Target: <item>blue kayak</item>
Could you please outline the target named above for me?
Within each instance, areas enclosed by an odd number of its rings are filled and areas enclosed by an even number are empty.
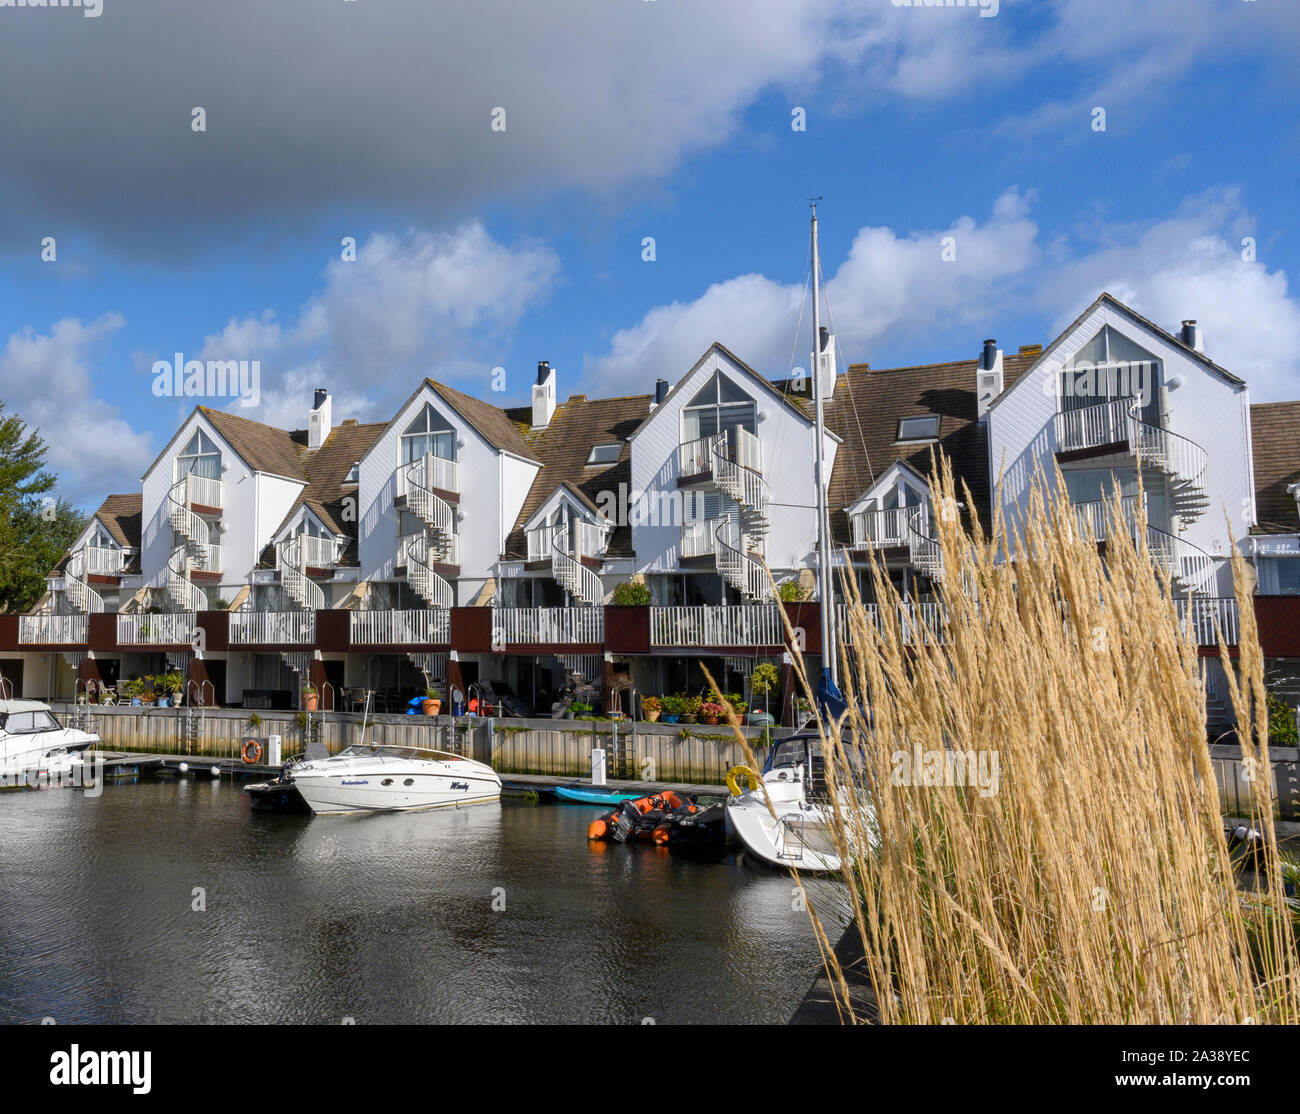
[[[630,793],[615,793],[605,792],[594,789],[586,789],[560,786],[555,788],[554,793],[562,801],[584,804],[601,805],[617,805],[624,801],[637,799],[644,794]]]

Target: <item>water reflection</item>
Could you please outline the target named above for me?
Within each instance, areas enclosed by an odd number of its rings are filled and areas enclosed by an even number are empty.
[[[231,784],[179,778],[110,789],[97,799],[67,790],[10,795],[0,801],[0,1021],[121,1022],[421,1022],[690,1022],[785,1022],[811,981],[818,950],[790,879],[729,857],[714,862],[685,859],[653,846],[593,844],[584,837],[593,809],[508,802],[465,809],[322,819],[255,813]]]

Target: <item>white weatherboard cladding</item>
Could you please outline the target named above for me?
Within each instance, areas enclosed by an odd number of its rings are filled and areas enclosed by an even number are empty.
[[[1014,507],[1023,514],[1036,463],[1050,476],[1055,445],[1056,382],[1063,364],[1107,324],[1161,360],[1163,383],[1181,377],[1182,385],[1169,392],[1170,430],[1199,444],[1208,453],[1206,480],[1210,503],[1205,513],[1180,535],[1209,554],[1227,556],[1230,530],[1236,538],[1247,534],[1255,518],[1249,449],[1249,397],[1245,385],[1232,383],[1147,326],[1113,306],[1102,303],[997,401],[989,416],[991,482],[1003,481],[1001,500],[1004,510]],[[1219,589],[1207,585],[1209,591],[1226,591],[1231,577],[1221,569]]]
[[[362,461],[358,485],[359,555],[363,580],[393,580],[397,546],[396,477],[402,434],[428,402],[455,431],[461,516],[459,546],[462,576],[481,582],[489,576],[540,465],[516,459],[492,446],[432,388],[425,387],[401,410],[388,430],[378,439]]]
[[[223,506],[222,510],[223,584],[245,584],[265,542],[304,485],[297,481],[257,476],[204,416],[196,411],[189,417],[167,451],[144,476],[142,490],[141,565],[143,584],[157,588],[166,584],[166,563],[173,549],[173,535],[168,518],[167,496],[175,481],[174,460],[199,427],[218,447],[222,456]],[[260,529],[262,522],[273,513],[258,506],[264,492],[273,507],[279,504],[279,514],[270,525]]]
[[[805,566],[812,562],[816,544],[815,431],[812,422],[796,412],[716,348],[678,385],[635,436],[632,444],[631,467],[633,542],[640,574],[677,571],[682,537],[678,498],[678,449],[682,441],[682,410],[715,372],[720,372],[756,401],[758,413],[768,415],[757,427],[762,446],[763,474],[769,488],[771,525],[765,543],[767,564],[774,570]],[[833,464],[837,441],[828,434],[825,441],[828,475]]]

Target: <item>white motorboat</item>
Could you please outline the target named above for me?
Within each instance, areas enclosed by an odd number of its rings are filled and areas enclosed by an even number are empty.
[[[98,735],[62,726],[48,705],[32,700],[0,700],[0,776],[6,783],[27,782],[34,778],[57,777],[67,773],[81,761],[82,753],[100,740]]]
[[[357,744],[332,757],[302,761],[286,768],[285,776],[316,815],[331,815],[383,811],[409,811],[498,801],[502,782],[491,766],[453,754],[424,748],[387,745]]]
[[[756,786],[729,798],[726,805],[727,834],[742,843],[748,855],[760,862],[773,867],[812,873],[835,873],[841,866],[831,827],[835,819],[834,809],[825,791],[820,737],[814,733],[783,739],[773,747]],[[865,810],[862,819],[868,831],[875,826],[869,802],[858,805]]]

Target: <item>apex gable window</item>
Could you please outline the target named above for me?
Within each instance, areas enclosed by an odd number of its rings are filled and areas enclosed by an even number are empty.
[[[402,452],[401,459],[403,464],[409,464],[428,455],[448,460],[455,460],[455,431],[448,421],[427,402],[415,419],[408,425],[401,438]]]
[[[757,410],[755,401],[721,372],[715,371],[709,381],[686,405],[683,411],[683,444],[722,433],[730,433],[732,429],[741,428],[752,434],[757,432]]]
[[[176,480],[188,475],[212,479],[221,479],[221,454],[215,443],[199,428],[176,459]]]
[[[621,453],[622,443],[615,443],[597,444],[592,447],[586,462],[587,466],[616,463]]]
[[[1130,397],[1140,403],[1143,421],[1158,425],[1158,397],[1161,378],[1161,360],[1109,325],[1104,327],[1065,363],[1059,376],[1059,407],[1061,412],[1070,412]]]
[[[896,442],[902,442],[933,441],[938,439],[941,418],[937,415],[918,416],[901,418],[898,423]]]
[[[359,484],[359,462],[354,462],[342,482],[345,484]]]

